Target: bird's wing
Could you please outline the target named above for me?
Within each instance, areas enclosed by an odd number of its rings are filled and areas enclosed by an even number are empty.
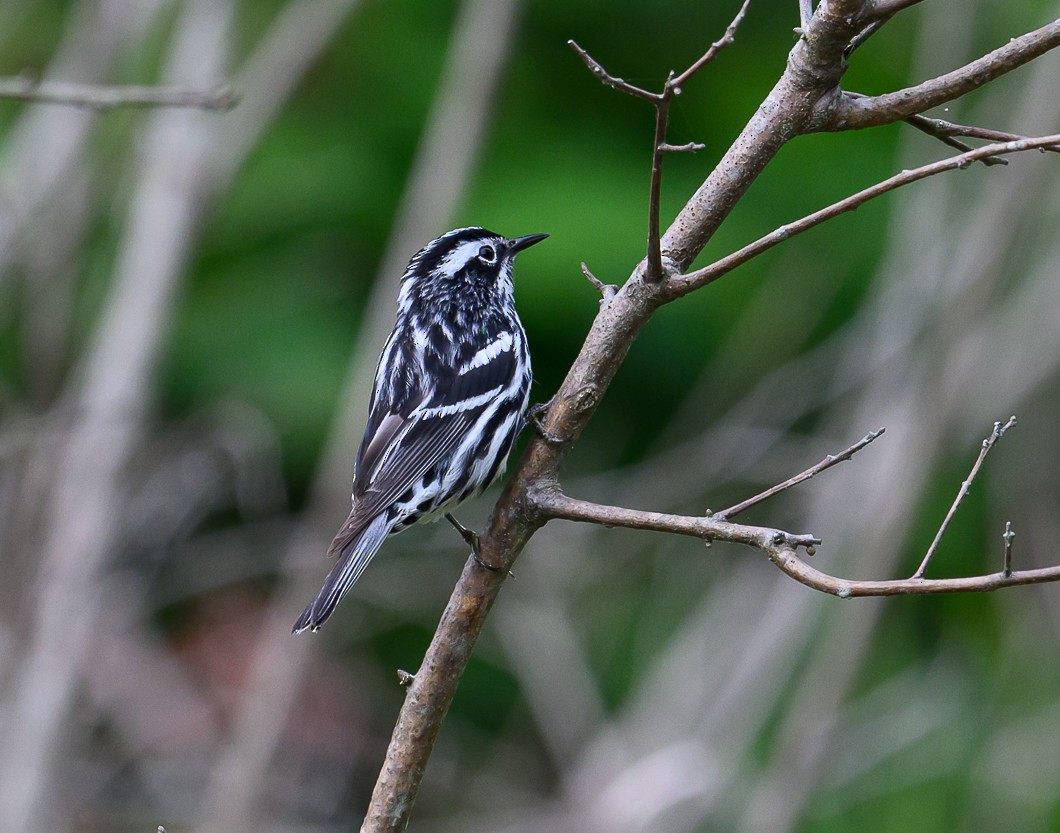
[[[499,351],[481,363],[452,374],[427,393],[407,416],[391,412],[382,418],[371,437],[363,442],[353,486],[354,507],[329,550],[330,554],[338,554],[399,496],[415,484],[427,471],[454,451],[489,405],[505,387],[515,371],[516,361],[512,349]]]

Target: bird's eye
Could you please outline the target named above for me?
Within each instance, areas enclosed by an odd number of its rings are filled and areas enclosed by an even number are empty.
[[[497,257],[495,249],[492,246],[486,245],[480,248],[478,254],[479,258],[484,262],[489,263],[495,262]]]

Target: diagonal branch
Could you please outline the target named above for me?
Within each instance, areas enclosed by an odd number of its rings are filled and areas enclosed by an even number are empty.
[[[840,463],[851,459],[853,455],[885,433],[885,428],[881,427],[877,430],[867,434],[860,440],[838,454],[827,456],[818,463],[793,477],[731,507],[712,514],[711,517],[721,520],[727,520],[791,487],[795,486]]]
[[[26,102],[80,106],[104,111],[117,107],[183,107],[225,112],[232,109],[239,102],[239,97],[227,83],[218,84],[211,88],[202,88],[174,85],[167,86],[135,85],[98,85],[56,81],[44,81],[24,76],[0,77],[0,98]]]
[[[832,131],[858,129],[887,124],[901,120],[957,98],[1029,62],[1060,45],[1060,18],[1027,34],[1014,38],[1005,45],[958,69],[915,86],[873,97],[865,97],[842,94],[837,101],[826,105],[832,109],[819,129]]]
[[[991,157],[1037,149],[1051,149],[1060,143],[1060,133],[1045,136],[987,145],[947,159],[937,161],[911,170],[907,170],[789,224],[784,225],[733,253],[703,268],[670,279],[666,285],[672,300],[711,283],[741,265],[790,238],[844,213],[854,210],[869,201],[901,187],[943,172],[965,168],[974,161]]]
[[[912,578],[922,578],[932,560],[945,533],[957,510],[967,495],[987,455],[1001,437],[1012,427],[1016,424],[1016,417],[1012,415],[1005,423],[995,422],[991,434],[982,442],[979,454],[969,473],[968,477],[963,481],[956,497],[939,528],[920,565],[914,573]],[[1006,559],[1006,572],[1011,572],[1009,560]]]

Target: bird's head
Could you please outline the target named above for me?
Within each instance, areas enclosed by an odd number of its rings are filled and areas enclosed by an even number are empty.
[[[408,310],[413,304],[467,306],[500,304],[507,307],[513,298],[512,265],[518,252],[546,238],[548,234],[535,234],[509,239],[480,227],[470,227],[451,231],[432,241],[412,258],[403,276],[399,304],[401,310]]]

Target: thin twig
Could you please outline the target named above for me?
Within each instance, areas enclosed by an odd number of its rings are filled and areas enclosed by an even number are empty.
[[[852,38],[850,42],[844,50],[843,54],[846,59],[870,38],[887,22],[888,18],[879,18],[870,23],[856,35]]]
[[[920,115],[916,115],[905,119],[906,122],[929,135],[931,135],[952,146],[967,150],[972,149],[968,145],[955,139],[959,136],[982,139],[993,142],[1019,141],[1030,137],[1004,131],[952,123],[945,120]],[[1007,160],[997,157],[989,157],[980,161],[987,165],[1007,165]],[[1060,153],[1060,145],[1041,147],[1042,152]]]
[[[728,520],[749,508],[756,505],[785,490],[799,484],[832,467],[851,458],[857,452],[875,440],[885,432],[886,428],[882,427],[877,430],[869,433],[840,453],[835,455],[829,455],[815,465],[789,479],[735,505],[724,510],[712,514],[711,517],[721,520]]]
[[[652,157],[652,165],[649,192],[649,220],[647,242],[647,268],[644,280],[650,283],[658,282],[664,275],[663,269],[660,232],[660,220],[662,169],[664,156],[663,146],[665,142],[671,101],[680,89],[673,85],[674,75],[671,71],[665,84],[663,97],[655,106],[655,126]]]
[[[614,296],[618,290],[618,286],[611,284],[605,284],[592,273],[585,262],[580,263],[581,271],[586,278],[601,294],[604,301],[608,300]]]
[[[720,51],[734,42],[736,31],[742,23],[749,8],[750,0],[744,0],[738,12],[730,23],[722,37],[717,41],[713,42],[704,55],[676,78],[673,85],[677,88],[676,93],[679,94],[681,86],[706,65],[715,59]]]
[[[670,71],[661,93],[653,93],[631,84],[607,72],[602,65],[573,40],[569,40],[568,44],[602,83],[615,89],[651,102],[656,109],[651,176],[649,191],[649,223],[647,239],[646,268],[644,278],[647,283],[658,283],[664,276],[665,272],[662,260],[659,212],[660,214],[663,155],[665,151],[698,149],[703,146],[693,143],[683,146],[673,146],[665,142],[671,101],[681,93],[683,85],[696,73],[713,60],[722,49],[734,42],[736,31],[746,15],[751,0],[745,0],[721,38],[713,43],[703,55],[678,76]]]
[[[612,75],[605,70],[601,64],[590,55],[581,46],[571,39],[567,43],[578,55],[589,69],[603,84],[617,90],[654,103],[661,99],[661,95],[643,89],[629,83],[623,79]]]
[[[705,148],[705,144],[694,142],[690,142],[680,145],[675,145],[663,142],[659,146],[659,150],[666,152],[697,152]]]
[[[210,88],[198,88],[176,85],[166,86],[128,85],[96,85],[35,79],[28,76],[0,77],[0,98],[35,103],[70,105],[102,110],[118,107],[185,107],[224,112],[233,109],[240,98],[226,82]]]
[[[1016,424],[1016,417],[1012,415],[1006,423],[995,422],[992,432],[983,442],[978,456],[967,478],[963,482],[953,503],[939,528],[920,565],[911,578],[918,579],[923,577],[948,527],[958,508],[965,498],[987,455],[996,443],[1007,430]]]
[[[920,131],[937,139],[948,146],[963,152],[972,150],[973,146],[956,138],[953,134],[948,134],[937,130],[933,122],[936,121],[919,115],[907,117],[904,121]],[[1005,166],[1009,161],[1001,157],[987,157],[978,161],[987,166],[1001,165]]]
[[[1005,531],[1002,536],[1004,542],[1003,565],[1003,575],[1007,577],[1012,575],[1012,571],[1011,567],[1012,561],[1012,544],[1015,534],[1011,526],[1011,522],[1007,521],[1005,527]]]
[[[1031,138],[1025,135],[976,126],[959,124],[936,118],[919,115],[910,117],[907,121],[929,126],[933,135],[946,136],[961,136],[981,139],[994,142],[1016,141]],[[1041,148],[1042,151],[1060,152],[1060,145]]]
[[[810,534],[795,534],[776,529],[738,524],[714,517],[694,517],[625,508],[595,503],[570,497],[557,488],[538,493],[535,497],[535,507],[547,517],[602,525],[677,534],[697,538],[704,541],[720,541],[747,545],[764,551],[771,546],[781,546],[789,548],[818,546],[822,540]]]
[[[791,223],[786,224],[731,254],[703,268],[669,279],[667,287],[675,298],[703,287],[771,248],[836,216],[856,209],[873,199],[901,187],[943,172],[965,168],[973,162],[987,157],[1039,149],[1060,144],[1060,133],[1047,136],[986,145],[956,156],[905,171]]]

